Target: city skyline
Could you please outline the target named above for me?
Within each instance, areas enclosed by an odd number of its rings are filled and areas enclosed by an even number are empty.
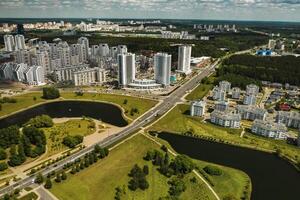
[[[47,0],[43,1],[31,0],[2,0],[0,3],[0,18],[151,18],[174,19],[192,19],[233,20],[273,21],[291,21],[300,22],[300,0],[268,0],[264,1],[260,0],[176,0],[104,0],[76,0],[72,1],[66,0]]]

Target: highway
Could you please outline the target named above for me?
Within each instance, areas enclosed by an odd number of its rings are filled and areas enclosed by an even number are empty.
[[[106,138],[98,144],[102,147],[108,146],[119,141],[123,138],[145,126],[151,122],[156,121],[159,117],[167,112],[179,102],[180,102],[182,97],[186,94],[186,92],[195,88],[203,78],[211,74],[219,63],[220,59],[218,60],[193,77],[180,87],[173,92],[171,94],[155,107],[140,117],[140,118],[129,125],[126,128],[119,132]],[[92,151],[93,151],[95,144],[80,151],[58,162],[53,164],[41,171],[44,176],[54,171],[57,171],[63,168],[66,163],[72,162],[77,159]],[[24,188],[34,183],[35,176],[33,175],[20,180],[13,184],[4,188],[0,189],[0,197],[5,194],[11,192],[15,189],[19,188],[20,189]]]

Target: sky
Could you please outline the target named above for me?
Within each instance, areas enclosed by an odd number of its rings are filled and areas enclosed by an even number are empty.
[[[271,21],[293,21],[300,22],[300,0],[0,0],[0,18],[154,18],[169,19],[208,19],[231,20],[248,20]]]

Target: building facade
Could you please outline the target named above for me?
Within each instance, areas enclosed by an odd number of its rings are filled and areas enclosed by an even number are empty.
[[[202,117],[205,113],[206,106],[206,102],[202,101],[195,101],[191,103],[190,110],[190,115],[193,116],[197,116]]]
[[[240,128],[241,122],[241,118],[240,114],[238,114],[230,112],[226,112],[215,110],[210,114],[211,120],[210,118],[211,123],[221,126],[231,128]]]
[[[258,135],[275,139],[286,139],[287,137],[287,129],[285,125],[281,123],[274,123],[269,121],[259,120],[261,119],[256,119],[253,123],[252,127],[251,128],[251,132]]]
[[[74,82],[75,86],[92,85],[96,85],[104,83],[106,80],[106,73],[104,69],[101,69],[97,67],[95,68],[90,68],[74,72]]]
[[[279,111],[277,114],[276,118],[276,122],[285,124],[288,127],[299,129],[300,127],[300,113],[295,111],[288,111],[290,112],[284,111]]]
[[[257,119],[264,120],[266,119],[268,113],[266,109],[259,108],[255,106],[239,105],[237,107],[237,111],[240,115],[241,114],[242,119],[248,120],[252,120],[253,121]]]

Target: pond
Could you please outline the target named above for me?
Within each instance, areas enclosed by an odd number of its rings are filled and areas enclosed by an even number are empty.
[[[59,101],[57,102],[53,102],[40,105],[17,113],[9,116],[5,118],[0,119],[0,128],[9,127],[7,126],[18,124],[16,125],[21,125],[28,121],[29,119],[39,115],[46,114],[53,118],[72,117],[80,117],[84,116],[89,117],[96,119],[100,119],[104,122],[115,126],[122,127],[126,126],[128,124],[122,115],[122,112],[120,108],[114,105],[106,103],[95,102],[83,101]]]

